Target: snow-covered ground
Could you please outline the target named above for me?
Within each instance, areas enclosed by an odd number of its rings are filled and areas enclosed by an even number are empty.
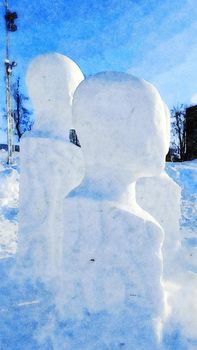
[[[169,297],[169,302],[171,310],[171,314],[169,318],[169,323],[172,328],[176,326],[180,330],[174,331],[174,340],[177,336],[176,342],[177,340],[176,346],[172,349],[179,349],[192,350],[197,349],[197,335],[196,331],[197,327],[197,264],[197,160],[192,160],[194,161],[179,163],[166,163],[166,172],[179,184],[182,190],[181,195],[181,219],[180,223],[181,245],[178,260],[180,268],[175,281],[170,282],[168,287]],[[181,334],[180,339],[177,333]],[[170,345],[168,348],[171,349]]]
[[[15,254],[17,246],[18,214],[19,187],[19,158],[20,157],[16,156],[16,163],[12,166],[8,166],[6,162],[7,158],[7,152],[2,150],[0,154],[0,259],[7,257],[11,255]]]
[[[181,213],[182,211],[181,224],[181,236],[180,263],[181,268],[176,281],[167,282],[168,296],[171,312],[168,319],[166,329],[174,329],[170,335],[165,335],[164,344],[165,349],[173,350],[193,350],[197,348],[197,339],[196,335],[197,323],[197,308],[196,303],[197,297],[196,293],[197,289],[197,281],[196,277],[197,261],[197,160],[181,163],[166,163],[166,172],[181,186],[182,190]],[[16,164],[12,166],[6,165],[6,152],[1,151],[0,156],[0,260],[15,254],[17,247],[18,213],[19,179],[19,156],[16,157]],[[170,330],[165,332],[170,334]]]

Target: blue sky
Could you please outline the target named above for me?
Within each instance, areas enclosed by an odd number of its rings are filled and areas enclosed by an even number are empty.
[[[32,58],[38,54],[55,51],[70,57],[78,64],[85,75],[107,70],[114,70],[127,72],[144,78],[155,84],[164,99],[170,108],[179,103],[193,104],[197,102],[197,11],[196,0],[81,0],[36,0],[32,1],[26,0],[10,0],[10,9],[18,11],[18,31],[11,34],[12,57],[19,64],[15,70],[15,76],[19,74],[24,77],[27,67]],[[4,37],[3,1],[1,1],[0,14],[0,59],[2,63],[0,69],[0,92],[3,91],[4,83],[3,79]],[[4,105],[4,95],[0,93],[0,107]]]

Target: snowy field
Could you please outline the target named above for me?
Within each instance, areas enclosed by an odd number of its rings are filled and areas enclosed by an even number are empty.
[[[196,303],[197,297],[197,282],[196,278],[197,260],[197,160],[181,163],[166,163],[166,172],[180,185],[182,190],[181,213],[181,234],[180,263],[180,270],[175,281],[166,282],[166,287],[168,291],[169,311],[169,315],[165,326],[163,346],[165,350],[193,350],[197,349],[197,339],[196,335],[197,323],[197,307]],[[12,256],[16,253],[17,245],[18,215],[19,177],[19,158],[17,153],[16,164],[11,167],[6,164],[6,153],[1,150],[0,159],[0,256],[1,260]],[[1,308],[0,313],[3,313]]]

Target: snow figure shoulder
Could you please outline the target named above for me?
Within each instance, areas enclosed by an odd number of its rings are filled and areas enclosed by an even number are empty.
[[[179,222],[181,217],[181,187],[167,174],[165,170],[158,176],[140,178],[136,184],[136,197],[137,203],[157,220],[163,228],[165,232],[165,238],[163,246],[164,266],[164,275],[165,279],[174,279],[177,277],[177,273],[180,268],[180,263],[178,258],[180,253],[181,239]],[[164,108],[166,116],[167,128],[167,132],[166,137],[168,137],[168,141],[170,144],[170,112],[166,104],[164,102]]]

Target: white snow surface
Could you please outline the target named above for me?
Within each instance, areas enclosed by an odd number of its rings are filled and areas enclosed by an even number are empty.
[[[12,168],[6,166],[7,156],[7,152],[1,151],[0,162],[0,259],[5,258],[11,256],[16,253],[17,243],[18,219],[17,215],[18,211],[18,204],[19,182],[19,175],[17,167],[10,167]],[[18,157],[17,160],[18,163]]]
[[[170,334],[175,332],[175,336],[169,339],[162,349],[173,349],[194,350],[196,346],[196,335],[197,313],[195,308],[196,292],[196,272],[197,260],[196,256],[197,246],[197,220],[197,209],[196,205],[197,201],[196,181],[197,177],[197,160],[192,162],[176,163],[166,163],[166,170],[170,177],[181,186],[181,249],[178,259],[181,269],[175,281],[172,280],[168,285],[171,295],[169,308],[168,331]],[[1,248],[0,253],[1,263],[9,256],[15,257],[16,248],[17,244],[18,218],[17,214],[18,210],[19,161],[18,157],[16,166],[10,167],[6,165],[6,153],[1,151],[0,156],[1,160],[0,173],[1,196],[0,221],[1,227],[0,244]],[[40,326],[38,339],[43,345],[48,334],[51,334],[53,338],[53,343],[59,345],[62,349],[63,339],[67,338],[59,335],[59,340],[55,337],[54,333],[56,329],[53,317],[50,322],[46,321],[45,326]],[[26,299],[22,299],[21,303],[32,304],[39,303],[39,300],[35,300],[30,297]],[[1,319],[5,322],[3,317],[5,311],[1,311]],[[28,345],[28,340],[24,339],[25,344],[24,347]],[[9,349],[21,349],[21,347],[17,348],[15,343],[14,347]],[[10,335],[5,332],[6,336],[6,342]],[[24,343],[19,338],[19,346]],[[6,306],[0,309],[5,310]],[[180,333],[180,338],[176,335]],[[165,257],[164,259],[164,268],[165,266]],[[33,310],[31,307],[30,314]],[[15,325],[17,320],[15,317]]]

